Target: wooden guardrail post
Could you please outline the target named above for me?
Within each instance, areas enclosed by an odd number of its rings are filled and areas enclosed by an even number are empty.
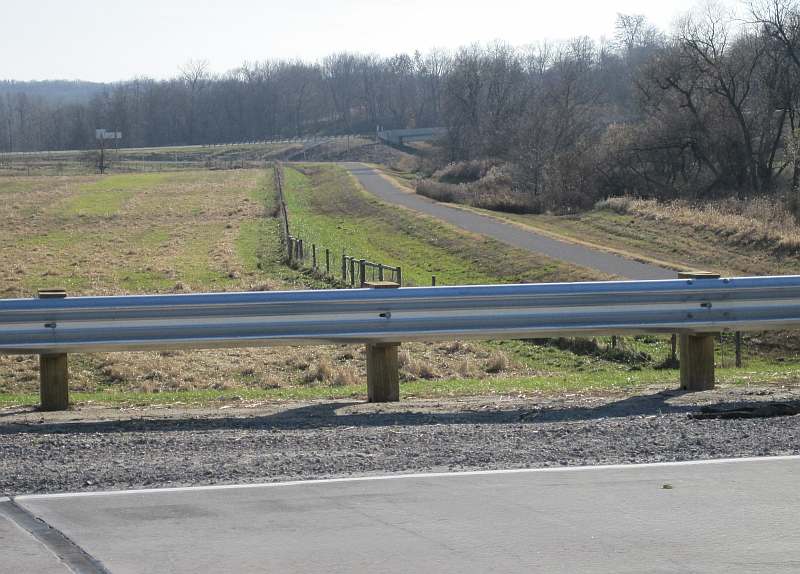
[[[359,286],[364,287],[366,283],[366,259],[359,259]]]
[[[331,275],[331,263],[330,252],[329,248],[325,248],[325,259],[326,271],[326,275],[329,276]]]
[[[39,355],[40,377],[40,411],[58,411],[67,410],[69,406],[68,375],[68,357],[66,353],[57,353],[53,354],[43,354]],[[66,298],[66,291],[59,289],[47,289],[38,291],[38,299]]]
[[[375,343],[366,345],[368,402],[396,402],[400,400],[399,391],[399,364],[398,355],[400,343]],[[399,283],[383,281],[365,282],[362,286],[370,288],[399,288]]]
[[[715,385],[715,357],[714,352],[715,348],[714,333],[701,333],[697,334],[680,334],[679,339],[680,361],[680,378],[681,388],[688,391],[701,391],[713,389]],[[680,272],[678,278],[696,280],[718,279],[721,275],[707,272]]]

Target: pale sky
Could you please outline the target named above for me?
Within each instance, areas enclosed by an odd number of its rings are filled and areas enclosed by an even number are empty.
[[[527,45],[545,39],[556,40],[585,35],[596,38],[613,36],[616,13],[643,14],[661,29],[669,29],[677,16],[696,5],[696,0],[326,0],[0,0],[0,79],[79,79],[97,81],[123,80],[138,76],[169,78],[188,60],[207,60],[212,72],[223,72],[247,62],[281,58],[319,59],[333,52],[347,51],[385,55],[435,48],[450,49],[475,42],[500,40],[513,45]]]

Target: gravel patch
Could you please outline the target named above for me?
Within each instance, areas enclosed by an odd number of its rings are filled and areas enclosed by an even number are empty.
[[[406,402],[393,405],[337,402],[244,405],[223,405],[219,408],[196,410],[161,409],[117,410],[85,407],[73,412],[48,414],[19,409],[0,411],[0,493],[5,495],[211,484],[261,482],[390,473],[650,462],[752,456],[800,454],[800,416],[696,419],[690,416],[705,407],[736,408],[771,401],[800,405],[799,389],[775,388],[732,388],[688,395],[672,391],[640,390],[641,395],[577,395]]]

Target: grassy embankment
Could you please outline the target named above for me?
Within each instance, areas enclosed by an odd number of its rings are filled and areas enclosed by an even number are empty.
[[[70,178],[23,178],[0,181],[0,218],[9,224],[0,229],[0,296],[30,296],[37,287],[66,286],[71,293],[162,292],[322,286],[320,280],[281,265],[277,220],[263,217],[273,201],[269,172],[244,170],[236,171]],[[216,404],[220,401],[363,397],[365,393],[363,348],[339,346],[239,350],[75,355],[71,357],[73,400],[117,404]],[[351,254],[403,266],[407,278],[424,285],[434,273],[442,284],[589,278],[589,273],[508,248],[381,204],[358,188],[353,179],[339,168],[307,165],[300,171],[287,168],[287,190],[294,233],[332,248],[346,245]],[[663,338],[624,339],[627,355],[619,362],[607,352],[605,338],[583,355],[549,346],[515,342],[412,344],[401,353],[403,397],[605,390],[651,384],[675,387],[677,372],[652,368],[669,351]],[[24,357],[0,357],[0,405],[36,404],[38,384],[35,361]],[[775,364],[761,358],[748,358],[745,370],[721,369],[719,379],[730,383],[795,381],[800,368],[795,360]],[[732,354],[727,346],[724,360],[729,365]]]

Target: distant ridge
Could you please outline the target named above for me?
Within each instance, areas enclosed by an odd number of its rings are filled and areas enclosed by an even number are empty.
[[[30,96],[63,103],[82,103],[110,86],[109,84],[76,80],[16,81],[12,80],[0,80],[0,95],[24,93]]]

